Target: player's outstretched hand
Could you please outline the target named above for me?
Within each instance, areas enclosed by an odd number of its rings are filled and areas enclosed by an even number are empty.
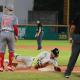
[[[58,72],[61,72],[61,68],[59,67],[54,67],[54,70]]]

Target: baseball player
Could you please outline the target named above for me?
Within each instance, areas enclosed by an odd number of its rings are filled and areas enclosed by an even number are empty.
[[[4,10],[2,15],[0,16],[0,20],[1,26],[0,24],[1,28],[0,39],[0,71],[2,72],[4,69],[4,64],[3,66],[4,62],[3,64],[4,60],[4,56],[6,48],[6,46],[8,46],[9,52],[9,62],[7,66],[7,70],[13,71],[12,64],[12,63],[14,56],[14,42],[15,38],[18,39],[17,29],[16,31],[14,27],[14,26],[17,27],[18,23],[18,19],[13,13],[13,7],[11,6],[5,6],[3,10]],[[14,31],[15,33],[17,35],[14,35]]]
[[[37,40],[38,48],[37,47],[38,50],[42,49],[42,44],[43,32],[43,27],[41,22],[39,21],[37,21],[37,28],[35,36]]]
[[[80,51],[80,14],[79,14],[77,15],[76,16],[74,20],[73,19],[70,29],[70,42],[72,42],[71,55],[68,63],[67,68],[64,74],[65,78],[69,78],[75,65],[79,55]]]
[[[16,55],[15,57],[16,61],[24,63],[25,67],[25,68],[29,68],[34,67],[36,69],[45,67],[51,64],[53,65],[55,70],[57,71],[61,71],[61,70],[58,66],[57,58],[59,54],[59,50],[56,48],[53,49],[53,51],[52,49],[50,54],[48,51],[43,51],[40,53],[39,54],[37,57],[25,56]],[[17,68],[19,66],[18,64]]]

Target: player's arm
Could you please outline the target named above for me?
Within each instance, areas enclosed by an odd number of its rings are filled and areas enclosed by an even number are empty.
[[[49,62],[45,62],[47,63],[35,65],[34,68],[36,69],[45,67],[49,65]]]
[[[35,35],[35,37],[38,37],[40,35],[41,31],[41,27],[40,25],[39,30]]]
[[[36,69],[45,67],[49,65],[49,62],[45,62],[43,65],[42,61],[41,61],[37,58],[36,57],[32,64],[32,67]]]
[[[14,25],[13,28],[14,26],[14,31],[15,39],[18,40],[18,25]]]
[[[55,72],[56,71],[61,72],[61,69],[58,65],[57,58],[55,58],[50,62],[53,64]]]
[[[71,37],[75,29],[75,25],[71,25],[70,31],[70,35]]]
[[[72,36],[74,32],[76,25],[75,27],[76,23],[76,18],[73,20],[72,21],[70,25],[69,34],[69,40],[71,44],[72,42]]]
[[[41,27],[39,27],[39,33],[38,31],[37,36],[39,36],[41,32]]]
[[[50,56],[47,52],[44,52],[40,53],[37,57],[37,65],[36,63],[35,68],[41,68],[46,66],[49,65]]]
[[[52,60],[51,58],[50,63],[54,65],[52,66],[58,67],[58,62],[56,58],[53,59]]]
[[[19,33],[18,28],[18,19],[19,18],[15,17],[14,22],[13,29],[14,27],[14,32],[15,40],[18,40],[18,31]]]
[[[73,23],[70,28],[70,39],[69,37],[70,44],[72,41],[72,34],[73,34],[75,29],[75,25]]]

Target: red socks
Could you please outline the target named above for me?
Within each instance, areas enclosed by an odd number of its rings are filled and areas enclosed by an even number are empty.
[[[0,53],[0,67],[3,67],[4,61],[4,53]]]
[[[14,58],[14,52],[10,52],[9,55],[9,64],[8,65],[12,66],[12,62]]]
[[[12,62],[14,58],[14,54],[15,53],[11,52],[9,54],[9,64],[8,65],[12,66]],[[0,53],[0,67],[3,67],[4,61],[4,53]]]

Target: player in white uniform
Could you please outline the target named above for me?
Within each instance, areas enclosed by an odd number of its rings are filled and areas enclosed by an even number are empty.
[[[16,55],[15,58],[17,62],[21,62],[24,63],[25,68],[29,68],[33,67],[37,69],[40,68],[46,67],[48,65],[52,64],[54,69],[57,70],[57,68],[60,72],[60,68],[58,66],[57,58],[59,54],[59,50],[56,48],[52,50],[51,49],[51,53],[47,51],[44,51],[40,53],[39,54],[37,57],[25,56]],[[19,67],[19,64],[16,66]],[[23,66],[22,64],[21,68]]]

